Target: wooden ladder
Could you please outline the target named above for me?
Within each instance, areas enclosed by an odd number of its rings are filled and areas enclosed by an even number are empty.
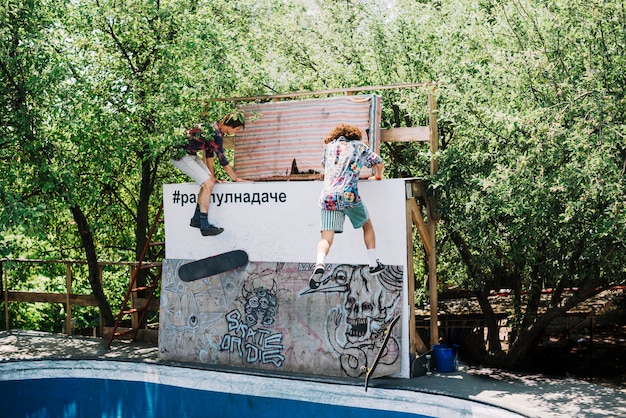
[[[164,246],[166,242],[160,241],[153,242],[152,239],[158,224],[163,223],[161,216],[163,209],[163,204],[161,203],[147,237],[146,243],[139,258],[137,265],[132,271],[130,284],[127,290],[117,317],[115,324],[109,337],[107,347],[110,348],[112,341],[117,338],[131,334],[131,340],[135,340],[147,316],[155,292],[159,284],[162,270],[162,262],[144,262],[148,249],[152,247],[160,246]],[[146,285],[140,286],[135,285],[140,272],[153,269],[157,269],[151,281],[146,274]],[[128,329],[120,330],[120,324],[123,319],[127,319],[131,317],[131,327]],[[138,303],[137,292],[144,292],[147,294],[140,305]]]

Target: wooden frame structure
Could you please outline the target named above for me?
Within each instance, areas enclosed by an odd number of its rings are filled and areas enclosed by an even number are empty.
[[[435,174],[439,168],[435,155],[439,147],[439,140],[437,118],[437,106],[435,94],[437,83],[409,83],[391,85],[357,87],[316,91],[226,98],[215,98],[211,101],[228,102],[265,102],[306,97],[316,97],[342,94],[348,96],[358,93],[410,88],[427,87],[430,91],[427,96],[428,104],[428,126],[381,129],[380,142],[428,142],[431,151],[430,174]],[[427,183],[417,179],[407,184],[406,204],[407,224],[415,227],[421,240],[428,262],[428,283],[430,302],[430,347],[439,343],[438,314],[436,227],[438,217],[436,208],[437,198],[428,188]],[[407,260],[409,301],[411,309],[415,311],[413,296],[415,292],[415,282],[413,256],[413,241],[412,226],[407,231],[408,256]],[[422,354],[430,350],[418,335],[414,314],[409,316],[409,348],[412,353]],[[234,137],[227,137],[225,141],[225,147],[234,148]],[[301,180],[309,180],[312,176],[304,176]]]
[[[2,295],[3,308],[5,317],[4,326],[5,331],[10,329],[10,321],[9,302],[62,304],[65,310],[64,335],[72,335],[74,331],[72,306],[99,307],[97,300],[93,294],[82,294],[74,293],[72,284],[76,277],[74,266],[87,264],[85,260],[56,260],[0,258],[0,291]],[[65,264],[65,292],[41,292],[17,290],[10,290],[10,265],[29,264],[35,265],[54,264]],[[102,282],[104,267],[129,267],[129,282],[138,266],[138,262],[108,261],[100,261],[98,264],[100,281]],[[140,340],[145,341],[156,341],[158,331],[151,329],[142,329]],[[145,306],[146,298],[133,293],[132,298],[133,306]],[[103,336],[110,332],[111,327],[103,327],[101,315],[97,329],[97,334]],[[138,314],[132,317],[132,328],[140,327]],[[159,307],[159,301],[152,300],[150,304],[150,310],[158,311]]]

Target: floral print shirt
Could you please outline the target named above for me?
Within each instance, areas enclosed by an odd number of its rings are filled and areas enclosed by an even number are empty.
[[[214,123],[210,134],[210,138],[208,139],[204,136],[205,131],[200,127],[194,127],[188,131],[189,136],[188,143],[184,145],[184,148],[187,153],[194,156],[198,151],[205,151],[207,157],[216,156],[222,166],[228,165],[229,161],[226,156],[223,146],[223,136],[219,128],[217,123]]]
[[[381,158],[362,142],[357,140],[347,140],[342,136],[326,145],[322,162],[324,169],[324,186],[319,201],[321,209],[332,210],[341,210],[345,208],[355,206],[361,200],[357,189],[360,171],[363,165],[370,167],[382,163]]]

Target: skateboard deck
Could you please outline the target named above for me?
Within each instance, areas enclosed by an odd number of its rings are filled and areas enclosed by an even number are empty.
[[[219,274],[248,265],[248,254],[242,250],[235,250],[202,259],[187,263],[181,266],[178,271],[179,278],[183,281],[188,282]]]
[[[395,325],[398,321],[401,315],[396,315],[384,331],[385,336],[384,337],[383,342],[372,364],[369,368],[364,367],[366,373],[365,380],[365,391],[367,391],[370,378],[371,378],[382,356],[386,349],[389,340],[392,334],[392,330]]]

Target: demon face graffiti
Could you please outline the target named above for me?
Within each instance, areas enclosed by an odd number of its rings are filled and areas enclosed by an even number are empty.
[[[262,286],[260,287],[248,289],[245,286],[242,291],[243,296],[240,300],[244,305],[246,324],[251,327],[259,324],[266,327],[271,325],[275,320],[277,312],[278,302],[276,283],[274,282],[270,290]]]

